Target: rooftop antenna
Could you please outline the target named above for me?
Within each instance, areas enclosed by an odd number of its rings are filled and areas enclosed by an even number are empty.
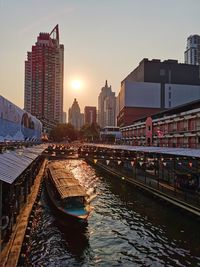
[[[59,28],[58,23],[51,32],[50,35],[50,36],[53,35],[53,39],[57,40],[59,44]]]

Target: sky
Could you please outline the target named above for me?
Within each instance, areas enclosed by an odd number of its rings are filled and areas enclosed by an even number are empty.
[[[35,43],[40,32],[50,32],[58,23],[60,32],[60,43],[64,44],[64,111],[68,111],[73,102],[74,97],[78,100],[82,113],[85,106],[97,106],[99,94],[107,79],[117,96],[120,89],[121,82],[129,73],[135,69],[143,58],[156,59],[176,59],[180,62],[184,62],[184,53],[186,46],[187,37],[192,34],[200,34],[200,0],[75,0],[0,0],[0,94],[21,108],[24,106],[24,63],[28,52]],[[71,80],[78,80],[82,83],[80,89],[74,89],[71,85]]]

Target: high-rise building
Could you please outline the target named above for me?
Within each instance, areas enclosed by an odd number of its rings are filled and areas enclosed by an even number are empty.
[[[200,65],[200,35],[192,35],[187,38],[187,45],[185,53],[185,63],[188,64],[196,65]]]
[[[74,101],[71,107],[70,109],[69,107],[68,118],[68,122],[72,124],[73,125],[75,129],[79,130],[83,125],[84,123],[84,115],[85,114],[81,113],[79,105],[77,100],[75,98]]]
[[[24,109],[35,116],[43,121],[55,123],[62,122],[63,110],[63,88],[64,54],[64,46],[59,43],[59,29],[57,24],[56,27],[49,33],[40,33],[37,39],[37,42],[32,47],[32,51],[27,53],[27,59],[25,62],[25,84],[24,105]]]
[[[84,122],[85,124],[89,124],[96,123],[97,112],[96,111],[96,107],[92,106],[86,106],[84,109]]]
[[[116,101],[115,92],[112,92],[111,86],[108,86],[107,81],[107,79],[104,87],[102,87],[102,88],[98,98],[98,123],[102,128],[106,126],[115,126],[116,124]]]
[[[63,121],[61,122],[66,123],[67,121],[67,113],[65,112],[63,112]]]

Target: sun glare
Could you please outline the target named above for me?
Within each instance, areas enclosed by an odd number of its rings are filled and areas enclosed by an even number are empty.
[[[81,87],[81,82],[78,80],[73,80],[71,83],[72,88],[75,89],[80,89]]]

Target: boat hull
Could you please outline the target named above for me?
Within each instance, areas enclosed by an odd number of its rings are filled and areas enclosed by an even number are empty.
[[[76,224],[87,225],[87,220],[90,213],[90,211],[83,217],[79,216],[75,216],[69,213],[68,213],[60,207],[59,206],[53,195],[52,188],[51,190],[51,186],[48,182],[48,178],[46,178],[45,181],[46,189],[48,197],[50,201],[51,205],[53,208],[54,213],[56,217],[56,219],[63,224]]]

